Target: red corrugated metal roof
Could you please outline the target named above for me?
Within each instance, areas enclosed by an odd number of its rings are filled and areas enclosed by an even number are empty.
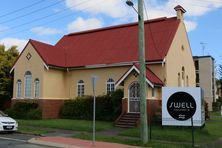
[[[31,43],[47,65],[51,65],[61,67],[76,67],[89,65],[104,64],[110,64],[124,62],[138,61],[138,27],[137,23],[128,24],[110,27],[87,31],[69,34],[64,36],[58,43],[54,46],[36,41],[30,40]],[[145,21],[145,52],[147,61],[154,61],[163,60],[167,53],[169,49],[176,32],[179,25],[179,20],[175,17],[169,18],[161,18],[148,21]]]
[[[158,85],[162,86],[165,84],[150,70],[147,66],[146,68],[146,77],[150,82],[151,80],[151,83],[155,84],[153,85]]]
[[[146,66],[146,78],[152,83],[156,85],[160,85],[163,86],[164,83],[147,67],[149,66]],[[137,69],[139,70],[140,68],[139,69],[139,64],[134,64]]]

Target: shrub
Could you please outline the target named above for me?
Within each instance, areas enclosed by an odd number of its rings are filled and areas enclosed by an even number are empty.
[[[111,98],[113,109],[112,113],[113,111],[113,120],[114,120],[121,114],[122,110],[122,105],[123,91],[120,89],[117,90],[111,94]]]
[[[121,112],[121,101],[123,96],[123,92],[120,90],[118,90],[116,91],[110,95],[98,96],[96,98],[96,120],[99,120],[110,121],[117,118],[118,116]],[[65,101],[64,105],[61,111],[61,118],[76,119],[92,120],[93,114],[93,97],[91,96],[86,96],[82,97],[77,97],[77,98],[73,100],[69,100]]]
[[[209,119],[210,118],[209,113],[208,104],[205,100],[204,102],[205,112],[205,120]]]
[[[10,116],[17,119],[41,119],[42,114],[40,109],[38,108],[38,104],[36,103],[21,102],[17,102],[17,104],[16,102],[12,108],[6,110],[5,112]]]
[[[217,102],[213,102],[212,107],[213,107],[213,111],[220,111],[221,107],[221,105],[222,103],[218,101]]]

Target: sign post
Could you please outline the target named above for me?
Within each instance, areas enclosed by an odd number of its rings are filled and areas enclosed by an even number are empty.
[[[162,125],[179,126],[187,126],[191,127],[192,133],[192,147],[194,147],[194,126],[203,126],[205,121],[204,114],[205,116],[204,110],[204,106],[201,88],[189,87],[165,87],[163,88],[162,105]]]
[[[92,76],[91,78],[92,82],[93,94],[93,136],[92,143],[94,147],[95,145],[95,127],[96,129],[95,120],[95,116],[96,102],[95,90],[97,77],[96,76]]]
[[[193,117],[191,117],[191,122],[192,134],[192,147],[194,147],[194,134],[193,121]]]

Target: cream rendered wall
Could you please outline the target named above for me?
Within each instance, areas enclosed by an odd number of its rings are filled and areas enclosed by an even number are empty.
[[[183,65],[185,69],[185,79],[187,75],[189,79],[189,86],[194,87],[195,87],[195,69],[193,60],[190,46],[187,35],[184,23],[182,21],[179,26],[174,39],[173,40],[172,44],[168,53],[166,57],[166,65],[165,63],[166,69],[166,86],[178,86],[178,74],[179,72],[181,76],[182,68]],[[184,48],[184,50],[182,50],[182,45]],[[186,83],[186,78],[185,81]]]
[[[148,65],[148,68],[163,82],[164,82],[164,79],[166,78],[166,74],[165,71],[166,73],[165,66],[162,66],[162,64],[151,64],[153,65]]]
[[[73,70],[67,73],[67,86],[69,86],[69,89],[67,89],[69,98],[73,98],[77,97],[77,84],[79,80],[83,80],[84,81],[85,89],[85,95],[92,95],[92,89],[91,76],[93,75],[97,76],[96,89],[96,95],[105,95],[106,93],[106,88],[107,80],[110,78],[112,78],[115,82],[119,80],[121,77],[131,66],[127,66],[123,67],[113,67],[105,68],[89,69]]]
[[[43,96],[43,81],[44,63],[43,61],[31,44],[29,43],[24,50],[19,59],[14,66],[14,73],[13,98],[16,98],[16,94],[17,88],[16,89],[17,80],[19,80],[19,78],[22,82],[22,98],[24,98],[24,79],[25,73],[26,71],[30,71],[32,74],[32,99],[34,96],[34,81],[37,77],[40,81],[40,98],[44,97]],[[26,56],[29,52],[32,56],[29,61],[26,57]]]
[[[57,70],[49,68],[51,69],[44,71],[44,81],[43,83],[45,92],[44,90],[43,95],[44,99],[68,99],[69,97],[67,92],[68,88],[67,81],[67,72],[62,70]]]

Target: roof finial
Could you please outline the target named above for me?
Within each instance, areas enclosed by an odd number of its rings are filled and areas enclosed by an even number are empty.
[[[182,6],[178,5],[174,8],[177,13],[177,19],[181,20],[182,22],[184,18],[183,19],[183,15],[186,11]]]

